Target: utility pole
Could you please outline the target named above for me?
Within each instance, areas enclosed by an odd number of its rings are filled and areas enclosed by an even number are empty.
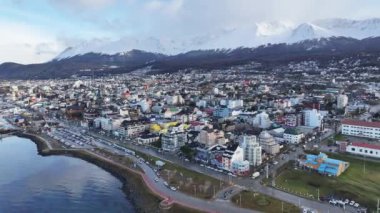
[[[380,213],[380,199],[378,199],[377,206],[377,213]]]
[[[240,194],[240,208],[241,206],[241,192]]]
[[[365,155],[363,161],[364,159],[363,173],[363,175],[365,175],[366,169],[366,160]]]
[[[284,204],[282,200],[281,205],[282,203],[281,208],[281,212],[283,213],[284,211]]]
[[[318,187],[317,192],[317,198],[319,202],[320,200],[320,189]]]
[[[268,180],[269,176],[269,167],[267,162],[266,167],[266,177]]]

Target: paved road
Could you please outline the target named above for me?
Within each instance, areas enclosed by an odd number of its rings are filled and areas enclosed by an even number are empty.
[[[174,202],[186,207],[192,208],[196,208],[203,211],[208,212],[224,212],[228,213],[232,212],[247,213],[258,212],[251,210],[247,209],[243,209],[235,206],[230,202],[223,201],[217,200],[205,200],[190,196],[178,191],[174,191],[170,189],[163,184],[164,180],[157,176],[153,169],[148,165],[144,163],[139,163],[138,159],[134,156],[128,155],[144,172],[144,180],[149,188],[154,192],[164,198],[171,198]],[[123,152],[115,149],[111,146],[102,146],[111,151],[120,154],[126,154]],[[97,154],[91,152],[91,153],[109,161],[109,159]],[[160,180],[157,182],[153,181],[156,178]],[[125,167],[124,165],[115,163],[123,167]]]
[[[220,180],[225,181],[230,181],[235,184],[245,188],[245,189],[257,192],[279,199],[293,204],[298,206],[302,206],[314,209],[320,212],[345,212],[342,208],[332,206],[326,203],[320,202],[299,197],[295,195],[275,189],[274,188],[261,185],[258,180],[254,180],[247,178],[236,178],[220,173],[201,167],[197,164],[185,162],[179,159],[174,156],[160,153],[153,149],[147,149],[142,146],[133,145],[130,140],[126,143],[123,143],[126,147],[135,150],[142,152],[149,155],[179,164],[183,165],[187,168],[194,171],[206,174]],[[121,142],[91,133],[91,135],[95,136],[102,139],[107,140],[111,142]],[[294,157],[302,151],[300,147],[293,155]]]

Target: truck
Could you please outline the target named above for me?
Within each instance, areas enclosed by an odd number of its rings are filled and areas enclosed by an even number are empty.
[[[260,176],[260,173],[258,172],[254,172],[252,175],[252,179],[255,179]]]

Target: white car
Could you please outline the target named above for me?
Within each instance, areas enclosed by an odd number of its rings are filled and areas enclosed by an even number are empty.
[[[348,204],[352,206],[355,204],[355,201],[353,200]]]
[[[164,180],[163,184],[168,187],[169,186],[167,182],[165,181]]]
[[[173,187],[170,187],[171,190],[176,191],[177,189],[176,188],[172,186]]]
[[[347,205],[347,203],[348,205],[350,201],[348,200],[350,199],[345,199],[344,203]]]
[[[354,206],[354,207],[358,208],[360,206],[359,203],[355,203]]]
[[[158,182],[158,178],[155,178],[154,181],[157,182]]]

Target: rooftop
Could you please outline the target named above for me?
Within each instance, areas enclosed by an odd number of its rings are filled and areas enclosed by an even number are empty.
[[[363,126],[367,127],[380,128],[380,122],[368,122],[366,121],[354,120],[345,119],[341,121],[342,124],[358,126]]]
[[[361,142],[354,142],[350,145],[360,147],[373,149],[380,150],[380,145],[370,144],[365,143]]]

